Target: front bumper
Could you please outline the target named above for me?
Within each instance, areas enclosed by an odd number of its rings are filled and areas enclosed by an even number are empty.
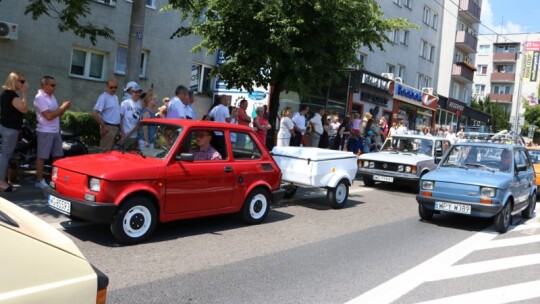
[[[54,189],[50,187],[46,187],[44,190],[44,194],[48,197],[51,195],[70,202],[71,204],[71,211],[69,216],[78,218],[97,223],[110,223],[114,214],[116,213],[118,206],[112,203],[99,203],[82,200],[75,199],[61,195]]]
[[[477,217],[490,218],[498,214],[501,210],[503,206],[498,204],[492,204],[494,205],[468,202],[458,202],[425,196],[419,194],[415,196],[418,203],[423,205],[427,209],[437,213],[442,212],[435,209],[435,201],[441,202],[461,204],[471,205],[471,214],[463,214],[465,215]],[[453,213],[446,211],[441,211],[444,212]]]
[[[376,175],[388,177],[392,177],[395,179],[403,180],[413,182],[418,182],[420,178],[421,177],[414,175],[416,174],[402,172],[386,171],[387,170],[371,169],[367,168],[359,167],[358,172],[360,175],[365,176],[371,176]]]

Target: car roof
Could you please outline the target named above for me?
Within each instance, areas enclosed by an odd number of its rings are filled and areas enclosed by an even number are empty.
[[[185,128],[197,127],[206,128],[213,128],[235,130],[241,130],[246,131],[252,130],[250,127],[237,124],[226,123],[222,122],[217,122],[205,120],[176,119],[170,118],[148,118],[141,121],[148,122],[152,122],[168,124],[174,125],[181,126]]]
[[[446,140],[445,138],[436,136],[417,135],[411,134],[395,134],[391,136],[393,137],[387,137],[390,138],[394,138],[398,137],[403,138],[414,138],[430,140],[435,140],[437,139],[442,140]]]
[[[459,142],[452,145],[455,146],[469,146],[480,147],[478,146],[484,147],[503,148],[510,148],[523,147],[522,145],[514,144],[499,143],[487,142]]]

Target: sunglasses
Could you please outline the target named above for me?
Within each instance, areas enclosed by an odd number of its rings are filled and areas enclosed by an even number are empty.
[[[107,88],[112,89],[116,89],[119,87],[115,86],[110,86]]]
[[[26,81],[23,79],[22,80],[18,80],[21,84],[25,84]]]

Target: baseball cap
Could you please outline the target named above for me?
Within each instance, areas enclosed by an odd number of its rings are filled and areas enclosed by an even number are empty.
[[[130,89],[137,91],[141,90],[142,91],[141,87],[134,81],[129,81],[131,82],[128,82],[124,90],[124,92],[126,92]]]

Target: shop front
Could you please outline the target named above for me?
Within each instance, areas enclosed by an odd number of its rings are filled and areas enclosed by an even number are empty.
[[[439,96],[439,107],[437,115],[436,124],[436,128],[445,128],[443,129],[451,128],[456,132],[462,129],[472,129],[484,132],[487,132],[491,123],[491,117],[489,114],[473,108],[462,102],[452,98],[448,98],[443,96]]]
[[[370,72],[363,70],[353,72],[352,83],[352,87],[355,89],[350,96],[351,100],[350,104],[349,113],[358,113],[362,116],[366,113],[371,113],[373,117],[380,117],[385,116],[388,121],[390,121],[393,107],[393,96],[389,91],[393,81]]]
[[[394,83],[393,88],[389,88],[393,93],[392,122],[398,122],[402,121],[408,128],[410,133],[419,133],[426,127],[432,129],[434,126],[435,113],[437,109],[437,105],[439,100],[438,96],[433,94],[429,89],[422,91],[400,83]]]

